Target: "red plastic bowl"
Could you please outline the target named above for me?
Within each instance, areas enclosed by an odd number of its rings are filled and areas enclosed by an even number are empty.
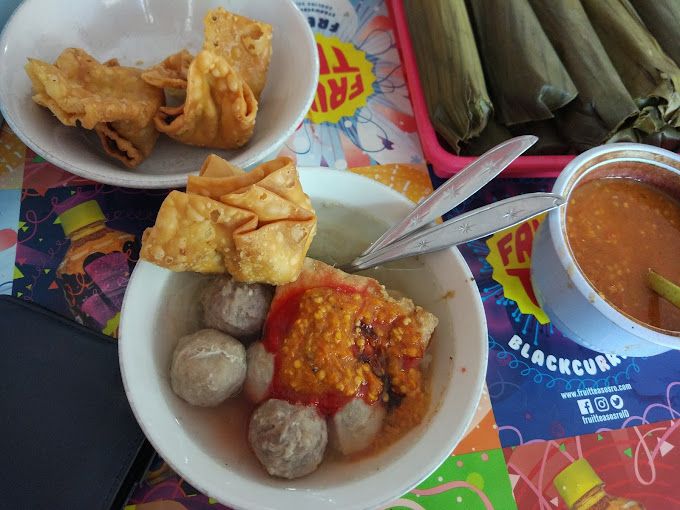
[[[445,178],[454,174],[473,161],[476,157],[468,157],[458,156],[449,152],[442,147],[431,123],[425,99],[419,78],[417,64],[410,37],[402,0],[386,0],[393,20],[397,41],[398,48],[401,54],[403,67],[414,111],[417,129],[425,157],[432,166],[436,175]],[[575,155],[560,155],[546,156],[522,156],[517,159],[502,173],[500,177],[556,177]]]

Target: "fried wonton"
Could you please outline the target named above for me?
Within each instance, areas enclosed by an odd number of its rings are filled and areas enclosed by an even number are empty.
[[[94,129],[97,134],[105,152],[111,156],[118,159],[130,168],[136,167],[151,154],[159,134],[152,122],[141,128],[133,121],[117,121],[115,122],[97,124]]]
[[[114,58],[103,65],[81,49],[70,48],[63,51],[53,65],[31,58],[25,68],[32,82],[34,91],[33,101],[48,108],[65,125],[74,126],[79,122],[85,129],[95,129],[99,135],[106,151],[129,167],[134,167],[150,154],[158,136],[153,124],[154,115],[163,103],[163,92],[141,80],[141,70],[122,66]]]
[[[148,69],[142,73],[142,78],[149,84],[159,88],[182,89],[186,89],[187,85],[187,79],[189,67],[193,59],[193,55],[185,49],[168,57],[160,63]]]
[[[186,99],[184,104],[176,107],[161,107],[154,120],[158,130],[179,141],[191,145],[227,149],[233,149],[243,146],[251,137],[254,129],[257,110],[257,102],[250,88],[223,57],[207,51],[201,51],[192,62],[189,68]]]
[[[230,207],[204,196],[172,190],[163,202],[157,216],[155,225],[143,233],[141,257],[160,266],[177,271],[194,271],[204,273],[225,273],[225,259],[234,256],[234,244],[232,236],[236,226],[254,227],[257,219],[248,212]]]
[[[290,158],[282,157],[260,164],[249,172],[245,172],[215,155],[211,155],[206,159],[199,176],[188,176],[187,192],[198,194],[221,200],[225,194],[244,189],[249,186],[256,184],[282,196],[286,200],[298,204],[307,209],[311,210],[312,206],[307,195],[303,191],[299,181],[296,166]]]
[[[144,232],[141,253],[142,258],[174,271],[192,271],[204,273],[230,273],[237,281],[266,283],[277,285],[294,281],[301,271],[307,251],[316,232],[316,216],[308,197],[303,192],[295,164],[288,158],[279,158],[259,166],[248,174],[212,155],[201,176],[190,177],[186,193],[172,191],[162,204],[154,226]]]
[[[199,176],[210,177],[230,177],[236,175],[241,175],[245,173],[242,169],[236,166],[214,154],[210,154],[204,161],[199,172]]]
[[[271,57],[272,47],[272,25],[250,19],[227,11],[220,7],[206,13],[204,20],[205,29],[203,49],[216,53],[224,57],[230,64],[243,78],[250,87],[256,99],[259,99],[266,82],[266,77]]]

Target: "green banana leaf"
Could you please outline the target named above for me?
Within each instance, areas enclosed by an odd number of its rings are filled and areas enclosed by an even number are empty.
[[[557,122],[553,119],[545,120],[514,125],[509,128],[513,136],[532,134],[538,137],[538,141],[525,153],[528,155],[551,155],[568,154],[570,151],[569,143],[562,137],[557,128]]]
[[[471,139],[462,147],[461,154],[465,155],[478,156],[486,152],[506,140],[512,138],[512,133],[505,127],[499,124],[494,118],[490,118],[484,131],[477,137]]]
[[[668,126],[680,127],[680,68],[663,50],[644,24],[628,0],[582,0],[583,5],[594,28],[627,89],[640,109],[651,107],[658,109],[661,118]],[[645,122],[643,118],[642,124],[633,126],[642,129]]]
[[[498,121],[506,126],[554,118],[554,112],[567,104],[577,96],[577,89],[543,30],[528,0],[470,0],[468,4],[473,18],[481,57]]]
[[[680,65],[680,45],[679,41],[680,33],[680,0],[631,0],[633,6],[649,30],[659,43],[663,49],[674,61],[678,65]]]
[[[608,56],[579,0],[529,0],[542,27],[578,90],[578,97],[559,111],[556,115],[557,128],[562,137],[571,144],[573,151],[583,151],[603,143],[608,139],[623,125],[638,114],[638,109]]]
[[[632,127],[625,128],[617,132],[606,143],[627,142],[640,143],[657,146],[673,152],[680,152],[680,129],[664,124],[657,132],[647,133]]]
[[[407,14],[410,34],[417,60],[419,73],[431,120],[436,130],[458,155],[462,143],[478,136],[484,129],[493,110],[486,86],[478,52],[464,0],[429,0],[425,3],[414,0],[406,0],[404,4]]]

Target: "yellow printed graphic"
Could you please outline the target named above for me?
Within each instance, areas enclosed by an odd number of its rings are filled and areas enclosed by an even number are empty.
[[[427,169],[424,165],[408,164],[396,164],[376,165],[361,167],[354,167],[349,169],[350,171],[373,179],[392,188],[401,193],[414,202],[417,202],[430,194],[433,190],[431,181],[428,174]]]
[[[120,311],[107,321],[107,322],[102,332],[103,334],[117,338],[117,332],[120,320]]]
[[[539,306],[531,283],[530,272],[532,244],[534,235],[545,215],[541,215],[517,226],[497,233],[486,241],[490,251],[487,260],[493,269],[493,279],[503,286],[505,297],[516,302],[522,313],[534,315],[541,324],[549,323],[549,318]]]
[[[375,78],[372,70],[373,65],[367,58],[365,52],[358,49],[352,44],[343,42],[338,37],[330,37],[317,33],[316,39],[320,65],[320,73],[316,96],[307,117],[316,123],[328,122],[336,123],[343,117],[352,117],[358,109],[366,105],[367,99],[372,95]]]

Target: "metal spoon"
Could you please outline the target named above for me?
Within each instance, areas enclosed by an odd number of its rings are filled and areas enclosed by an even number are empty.
[[[513,226],[559,206],[565,203],[564,197],[551,193],[531,193],[513,197],[473,210],[441,224],[420,231],[384,246],[370,253],[361,255],[340,269],[350,273],[373,267],[387,262],[437,251],[478,239]]]
[[[389,229],[376,241],[361,254],[367,255],[423,227],[454,208],[475,193],[499,174],[518,157],[535,144],[538,138],[532,135],[526,135],[513,138],[498,145],[485,153],[448,180],[415,208],[401,221]]]

